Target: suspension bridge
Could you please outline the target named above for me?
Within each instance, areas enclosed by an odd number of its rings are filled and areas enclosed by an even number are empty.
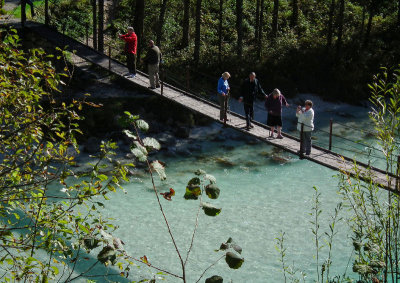
[[[112,58],[112,47],[108,45],[108,55],[97,51],[89,45],[89,37],[81,39],[75,39],[65,35],[65,30],[60,32],[46,24],[35,22],[25,22],[24,26],[46,40],[61,48],[65,47],[79,57],[83,59],[107,70],[111,73],[127,80],[132,85],[179,104],[188,109],[206,116],[211,119],[219,123],[224,123],[219,118],[219,105],[202,96],[184,89],[185,87],[179,88],[171,84],[164,82],[169,79],[166,77],[162,79],[161,87],[156,89],[149,89],[148,75],[138,70],[136,78],[127,78],[123,76],[127,71],[126,66],[120,62]],[[350,176],[357,176],[367,182],[372,182],[386,189],[397,192],[399,188],[398,177],[392,173],[388,173],[382,170],[332,151],[330,143],[328,149],[314,144],[310,156],[304,156],[305,159],[344,173]],[[301,140],[297,137],[282,132],[284,139],[275,139],[269,137],[269,128],[264,124],[258,122],[254,122],[254,128],[246,130],[246,124],[245,117],[237,113],[230,112],[224,126],[230,127],[247,135],[252,136],[266,143],[282,149],[293,154],[297,154],[300,147]],[[330,131],[330,141],[332,136],[332,131]],[[175,82],[174,77],[169,80]]]

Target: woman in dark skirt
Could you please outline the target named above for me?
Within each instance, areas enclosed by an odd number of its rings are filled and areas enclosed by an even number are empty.
[[[287,108],[289,105],[285,98],[278,89],[274,89],[273,91],[268,97],[265,103],[265,106],[268,112],[267,124],[270,128],[270,132],[269,136],[273,138],[274,136],[274,128],[277,127],[277,134],[278,132],[277,138],[281,139],[284,137],[281,135],[282,121],[282,107],[284,104]]]

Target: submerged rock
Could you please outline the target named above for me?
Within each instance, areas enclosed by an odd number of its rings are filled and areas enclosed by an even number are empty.
[[[233,167],[237,165],[233,162],[225,158],[221,158],[217,157],[216,159],[215,157],[215,162],[219,165],[226,167]]]

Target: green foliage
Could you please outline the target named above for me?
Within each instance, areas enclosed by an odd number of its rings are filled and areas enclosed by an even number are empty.
[[[400,247],[398,235],[399,231],[400,200],[398,192],[382,192],[373,182],[363,183],[357,176],[353,179],[342,173],[340,181],[340,192],[354,215],[349,221],[353,233],[352,237],[354,249],[356,255],[353,265],[353,271],[358,273],[361,279],[367,281],[379,280],[383,282],[395,282],[394,278],[397,278]],[[369,85],[371,90],[371,102],[374,106],[369,116],[375,125],[375,130],[382,152],[386,159],[387,169],[388,174],[393,173],[398,176],[396,156],[399,151],[398,139],[400,127],[400,69],[390,72],[384,68],[381,73],[375,76],[373,83]],[[393,184],[394,180],[388,175],[388,185]]]
[[[6,33],[0,45],[0,64],[2,68],[0,75],[0,201],[0,229],[2,281],[46,282],[69,279],[73,280],[72,273],[77,272],[79,277],[90,272],[93,267],[77,271],[75,262],[83,258],[82,248],[92,251],[101,246],[106,247],[110,244],[99,236],[102,229],[106,229],[111,233],[115,228],[98,210],[105,205],[99,202],[100,198],[108,199],[108,194],[120,187],[122,182],[128,181],[126,167],[117,163],[107,175],[102,174],[106,161],[111,160],[112,150],[117,147],[113,143],[102,143],[100,155],[95,158],[91,169],[83,173],[77,173],[72,170],[75,163],[72,152],[79,152],[76,135],[81,133],[78,124],[80,117],[78,113],[83,104],[92,104],[85,101],[74,100],[67,102],[63,101],[62,89],[68,79],[66,74],[57,72],[53,66],[54,56],[46,54],[43,50],[33,49],[26,52],[20,49],[18,36],[14,32]],[[115,247],[99,254],[98,261],[114,263],[123,255]],[[63,57],[65,53],[61,52],[59,57]]]

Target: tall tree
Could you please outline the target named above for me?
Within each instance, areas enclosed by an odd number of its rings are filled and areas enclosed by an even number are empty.
[[[337,52],[339,53],[341,48],[342,42],[343,33],[344,17],[345,4],[345,0],[340,0],[339,12],[338,16],[337,25],[338,30],[336,46]]]
[[[257,58],[259,59],[261,58],[262,44],[263,33],[264,19],[264,5],[265,1],[263,0],[261,0],[260,7],[260,13],[259,26],[258,43],[257,54]]]
[[[237,39],[237,55],[240,59],[242,57],[243,45],[243,0],[236,0],[236,19]]]
[[[22,0],[21,3],[21,25],[24,26],[26,21],[26,0]]]
[[[158,24],[157,33],[156,45],[160,46],[161,44],[162,36],[163,32],[163,28],[165,20],[165,16],[167,5],[167,0],[163,0],[162,3],[160,11]]]
[[[255,40],[258,44],[259,29],[260,25],[260,0],[257,0],[256,3],[256,7],[255,24]]]
[[[366,7],[364,3],[363,6],[362,12],[361,25],[360,32],[361,38],[364,32],[365,23]]]
[[[183,23],[182,46],[183,48],[188,46],[189,44],[189,35],[190,17],[190,0],[183,0],[184,12],[183,19]]]
[[[335,8],[335,0],[331,0],[329,11],[328,29],[327,40],[327,47],[330,48],[332,44],[333,32],[333,23]]]
[[[98,0],[98,51],[103,53],[104,51],[104,0]]]
[[[97,49],[97,0],[92,0],[92,20],[93,26],[92,24],[93,30],[93,47],[96,51]]]
[[[298,0],[292,0],[292,13],[290,23],[291,27],[297,27],[298,23],[298,15],[299,9],[298,4]]]
[[[276,38],[278,29],[278,20],[279,4],[279,0],[274,0],[273,12],[272,19],[272,37],[275,38]]]
[[[136,0],[136,3],[134,17],[134,26],[135,32],[137,36],[137,58],[140,58],[142,47],[143,32],[144,26],[144,19],[145,1],[143,0]]]
[[[397,26],[400,27],[400,0],[398,0],[398,7],[397,22]]]
[[[202,0],[196,0],[196,14],[195,33],[195,37],[194,56],[194,61],[196,68],[197,66],[199,61],[200,53],[200,47],[201,23],[201,12]]]
[[[49,25],[49,0],[45,0],[45,25]]]
[[[218,62],[221,63],[222,61],[222,35],[223,17],[223,0],[219,0],[219,19],[218,36],[219,45]]]

